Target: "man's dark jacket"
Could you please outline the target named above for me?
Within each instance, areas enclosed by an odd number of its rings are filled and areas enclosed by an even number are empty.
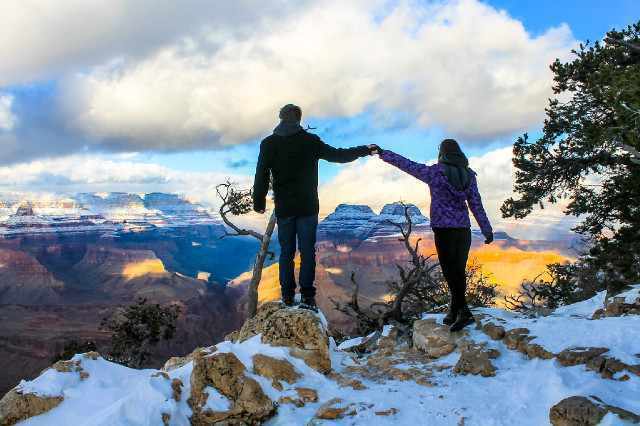
[[[367,146],[362,146],[345,149],[334,148],[326,144],[316,135],[301,129],[296,133],[286,136],[275,134],[270,135],[261,142],[253,189],[253,198],[254,210],[261,211],[265,209],[266,198],[269,188],[269,179],[270,171],[273,176],[273,188],[275,199],[275,212],[277,217],[306,216],[318,214],[319,210],[318,187],[318,160],[323,159],[331,162],[344,163],[353,161],[360,157],[369,155],[370,151]]]

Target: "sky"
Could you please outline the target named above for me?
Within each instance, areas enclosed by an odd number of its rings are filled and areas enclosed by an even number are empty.
[[[532,213],[531,217],[517,222],[500,218],[499,205],[512,194],[511,146],[516,137],[525,132],[539,136],[553,81],[549,66],[554,59],[571,60],[571,49],[583,41],[601,39],[605,32],[640,20],[640,3],[636,0],[589,1],[452,0],[432,1],[358,0],[238,1],[192,0],[159,3],[152,0],[6,0],[0,3],[0,170],[0,192],[63,193],[82,191],[179,192],[192,199],[215,207],[215,185],[227,178],[250,187],[260,140],[275,128],[279,106],[294,102],[303,108],[303,121],[327,143],[339,147],[375,143],[418,161],[433,162],[439,141],[449,136],[459,140],[477,174],[486,209],[495,227],[523,238],[557,238],[576,222],[562,214],[562,205]],[[361,203],[379,209],[386,203],[401,200],[419,205],[428,215],[429,195],[424,185],[372,157],[346,165],[320,164],[321,216],[330,213],[338,203]],[[261,219],[253,215],[251,222],[259,225]]]

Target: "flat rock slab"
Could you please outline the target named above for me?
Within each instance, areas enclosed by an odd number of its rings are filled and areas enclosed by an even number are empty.
[[[466,329],[456,333],[451,333],[448,326],[436,322],[436,319],[426,319],[422,320],[418,320],[413,323],[413,343],[414,347],[426,353],[431,358],[438,358],[452,353],[456,348],[460,340],[468,335]]]

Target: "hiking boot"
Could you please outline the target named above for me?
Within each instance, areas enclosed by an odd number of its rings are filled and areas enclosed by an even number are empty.
[[[461,330],[467,326],[475,322],[473,315],[469,309],[466,307],[459,311],[457,317],[455,321],[450,328],[450,332],[456,332]]]
[[[294,300],[294,296],[283,296],[281,300],[281,304],[282,303],[287,307],[292,307],[295,305]]]
[[[301,304],[300,302],[299,308],[310,310],[317,313],[318,312],[318,308],[315,301],[315,298],[311,297],[312,298],[304,298],[303,296]]]
[[[446,316],[444,317],[442,322],[446,325],[451,325],[456,321],[457,315],[457,310],[452,307],[451,307],[448,312]]]

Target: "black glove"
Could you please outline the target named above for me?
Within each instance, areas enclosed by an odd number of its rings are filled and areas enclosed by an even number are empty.
[[[493,242],[494,239],[493,232],[491,232],[487,235],[485,235],[485,244],[489,244]]]

